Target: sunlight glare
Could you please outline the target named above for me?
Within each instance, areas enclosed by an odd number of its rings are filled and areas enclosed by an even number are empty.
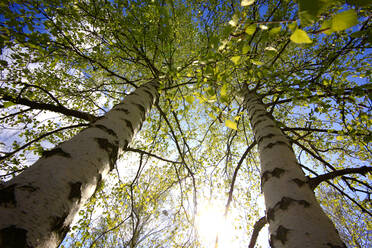
[[[208,202],[204,204],[201,204],[197,218],[197,228],[200,242],[202,247],[211,248],[215,248],[215,243],[217,232],[218,234],[218,247],[227,247],[232,244],[233,238],[233,234],[235,229],[233,225],[231,220],[224,218],[224,205],[222,204]]]

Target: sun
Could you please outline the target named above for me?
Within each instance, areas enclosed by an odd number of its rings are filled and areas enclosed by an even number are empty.
[[[196,220],[198,236],[200,242],[202,247],[211,248],[215,248],[215,242],[218,233],[218,247],[229,247],[232,243],[235,229],[232,222],[227,218],[224,217],[224,204],[217,202],[212,202],[208,201],[210,202],[201,203],[197,216]]]

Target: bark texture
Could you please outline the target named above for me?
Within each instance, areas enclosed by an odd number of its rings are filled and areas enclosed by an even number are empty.
[[[261,185],[265,197],[266,213],[267,220],[269,224],[270,240],[271,247],[280,248],[278,247],[293,248],[303,247],[332,248],[346,248],[333,224],[323,211],[318,203],[312,190],[308,185],[306,177],[297,162],[296,157],[288,140],[277,126],[275,122],[267,112],[265,106],[253,92],[247,92],[245,100],[247,110],[250,118],[250,122],[259,148],[261,167]]]
[[[93,195],[101,180],[114,168],[118,155],[125,151],[132,138],[141,127],[146,115],[158,98],[158,82],[154,80],[138,88],[121,103],[115,106],[103,117],[71,139],[46,152],[35,164],[16,177],[0,187],[0,248],[7,248],[30,247],[47,248],[57,247],[64,238],[75,215],[88,199]]]

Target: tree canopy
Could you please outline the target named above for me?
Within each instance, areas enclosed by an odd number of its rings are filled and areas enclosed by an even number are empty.
[[[334,223],[343,241],[350,247],[370,247],[371,193],[371,63],[371,7],[366,0],[347,1],[309,0],[178,1],[167,0],[123,1],[116,0],[28,1],[9,0],[0,3],[1,85],[1,129],[0,137],[1,179],[5,182],[18,175],[55,145],[67,140],[98,119],[137,88],[156,77],[160,83],[160,98],[123,156],[118,159],[115,168],[80,213],[61,247],[213,247],[217,235],[221,248],[225,242],[236,247],[246,247],[266,222],[265,218],[258,220],[265,215],[260,184],[265,178],[260,168],[255,139],[244,102],[244,90],[254,91],[291,144],[299,163],[324,210]],[[205,233],[203,222],[213,221],[204,217],[215,209],[227,229]]]

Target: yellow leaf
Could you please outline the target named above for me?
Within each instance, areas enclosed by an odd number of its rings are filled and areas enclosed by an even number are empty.
[[[190,95],[191,96],[186,96],[185,98],[186,100],[189,104],[193,104],[194,100],[194,97]]]
[[[199,98],[200,103],[203,103],[207,101],[207,99],[205,97],[201,96],[197,96],[198,100]]]
[[[313,42],[312,41],[304,30],[298,29],[296,29],[294,33],[290,36],[290,40],[294,42],[295,43],[302,44],[300,43],[304,43],[308,44]]]
[[[241,2],[241,6],[246,7],[244,6],[248,6],[254,3],[255,0],[242,0]]]
[[[357,14],[356,11],[351,9],[337,14],[332,18],[332,30],[337,31],[341,31],[349,28],[354,26],[354,25],[358,24]]]
[[[253,33],[254,33],[256,29],[256,25],[255,24],[251,24],[253,25],[248,25],[250,26],[246,27],[245,32],[249,35],[253,35]]]
[[[239,64],[241,56],[234,56],[230,59],[235,65]]]
[[[213,119],[216,117],[211,113],[209,113],[208,116]]]
[[[248,44],[245,44],[242,49],[242,53],[245,54],[247,54],[251,48]]]
[[[217,98],[216,95],[214,95],[212,96],[206,100],[211,103],[211,102],[215,102],[216,98]]]
[[[331,27],[332,23],[331,20],[325,20],[322,24],[320,28],[320,29],[325,31],[322,31],[324,34],[329,35],[333,33],[333,31]]]
[[[235,122],[230,120],[226,120],[225,122],[225,126],[226,126],[232,129],[237,130],[237,123],[235,123]]]
[[[228,84],[227,83],[223,84],[223,85],[220,92],[221,97],[223,97],[227,95],[227,90]]]

